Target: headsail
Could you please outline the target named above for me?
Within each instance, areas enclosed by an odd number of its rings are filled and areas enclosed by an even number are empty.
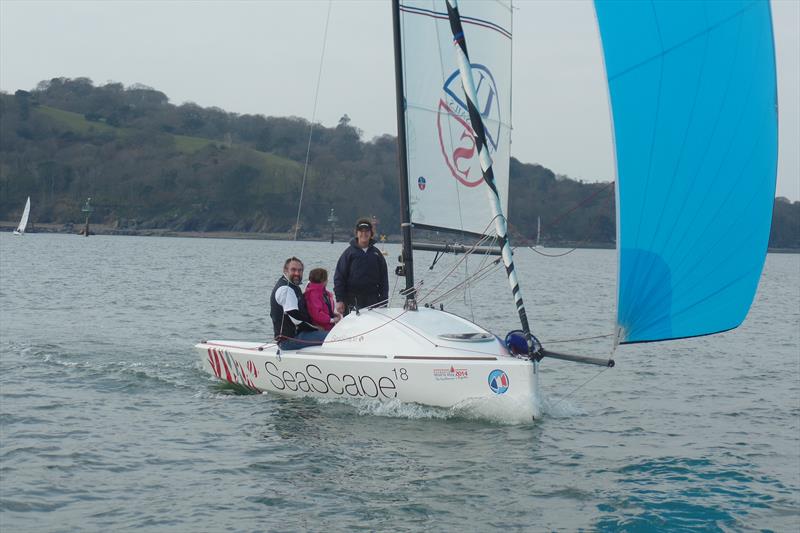
[[[487,202],[474,130],[470,123],[453,48],[445,1],[403,0],[400,5],[405,107],[405,122],[407,137],[408,184],[412,223],[417,227],[454,230],[477,234],[493,234],[493,215]],[[510,144],[511,71],[511,2],[471,2],[462,21],[474,55],[470,58],[478,97],[477,105],[486,128],[487,147],[496,163],[494,173],[503,211],[507,211]]]
[[[604,51],[612,108],[617,161],[619,281],[617,326],[619,343],[644,342],[696,336],[732,329],[743,322],[754,296],[766,255],[775,189],[777,161],[777,107],[775,62],[769,2],[760,0],[652,2],[595,1]]]

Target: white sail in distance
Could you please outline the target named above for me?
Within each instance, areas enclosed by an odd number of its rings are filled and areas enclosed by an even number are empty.
[[[18,226],[14,233],[20,235],[24,234],[28,223],[30,211],[30,197],[28,197]]]

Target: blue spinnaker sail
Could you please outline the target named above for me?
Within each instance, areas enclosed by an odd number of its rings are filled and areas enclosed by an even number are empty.
[[[595,1],[603,46],[611,100],[617,162],[618,238],[619,257],[617,326],[619,343],[645,342],[703,335],[735,328],[744,320],[754,297],[766,255],[775,191],[777,160],[777,102],[775,60],[770,8],[766,0],[662,1]]]

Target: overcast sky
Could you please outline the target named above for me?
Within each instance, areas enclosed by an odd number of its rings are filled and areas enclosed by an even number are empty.
[[[127,85],[141,83],[164,92],[175,105],[190,101],[205,107],[215,106],[231,112],[312,118],[328,1],[142,1],[0,0],[0,90],[33,89],[39,81],[56,77],[89,77],[99,86],[111,80]],[[523,162],[538,163],[575,179],[610,181],[614,176],[608,100],[597,27],[592,4],[587,0],[523,0],[515,2],[514,29],[514,81],[512,154]],[[391,17],[389,0],[333,0],[315,120],[330,127],[346,112],[366,138],[396,131]],[[780,151],[777,195],[800,201],[800,0],[772,0],[776,45],[780,115]]]

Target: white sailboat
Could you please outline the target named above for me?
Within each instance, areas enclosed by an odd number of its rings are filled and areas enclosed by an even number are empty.
[[[545,246],[541,244],[541,217],[537,215],[537,231],[535,245],[532,247],[535,249],[543,249],[544,247]]]
[[[455,1],[394,1],[393,5],[403,243],[401,273],[406,277],[405,305],[353,312],[335,325],[322,345],[293,351],[279,349],[274,342],[209,340],[196,345],[205,370],[218,378],[254,390],[293,396],[394,400],[451,408],[477,401],[494,402],[506,409],[538,416],[538,367],[545,356],[613,367],[613,359],[559,354],[543,348],[531,333],[506,233],[510,136],[511,44],[511,2],[470,2],[462,15]],[[734,328],[743,320],[752,301],[765,258],[776,176],[777,142],[774,59],[769,8],[767,2],[653,2],[653,6],[597,0],[596,7],[604,48],[614,119],[618,172],[617,187],[619,264],[616,345],[705,335]],[[414,281],[412,227],[483,235],[495,230],[522,328],[506,346],[497,336],[468,320],[443,311],[419,306]]]
[[[21,236],[25,233],[29,218],[30,210],[30,197],[28,197],[19,223],[13,234]]]

